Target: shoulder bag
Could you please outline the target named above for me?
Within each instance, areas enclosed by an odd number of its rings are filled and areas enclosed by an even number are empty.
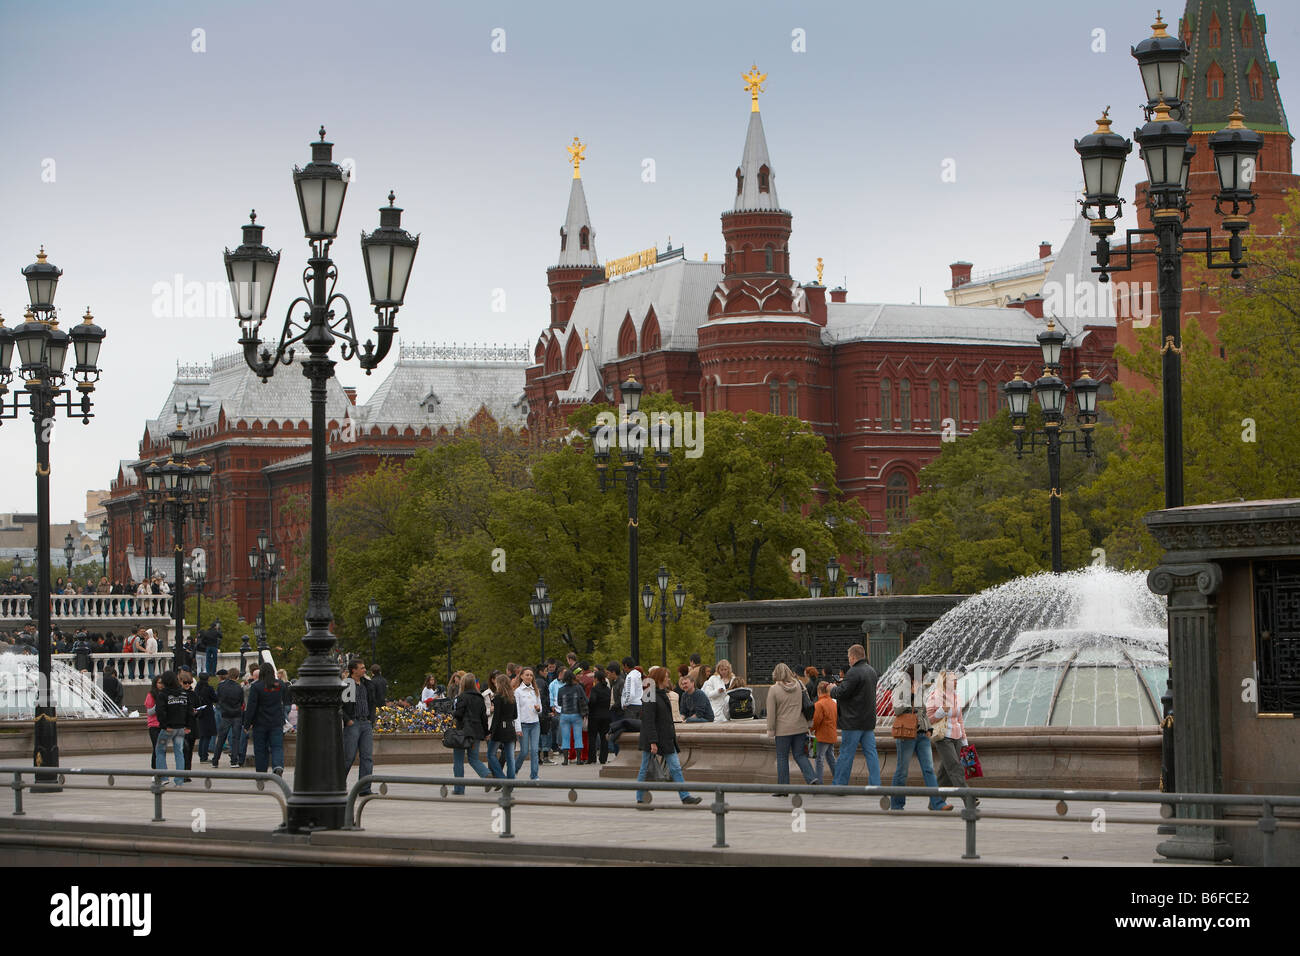
[[[802,705],[801,709],[802,717],[806,720],[812,720],[815,714],[816,709],[815,705],[810,699],[806,687],[802,692]]]
[[[917,737],[918,723],[916,712],[910,711],[895,715],[892,722],[891,731],[892,737],[899,739],[913,739]]]

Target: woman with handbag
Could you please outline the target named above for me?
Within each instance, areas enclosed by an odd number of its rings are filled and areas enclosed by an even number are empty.
[[[516,738],[515,721],[518,713],[514,694],[511,689],[509,679],[503,672],[496,676],[496,688],[490,724],[488,759],[488,764],[493,777],[514,779],[516,774],[514,752]],[[497,754],[498,746],[503,753],[499,761]]]
[[[459,778],[464,776],[464,766],[466,759],[481,779],[490,776],[490,772],[478,755],[479,742],[487,735],[487,724],[486,707],[483,697],[477,691],[477,679],[472,673],[465,673],[461,679],[461,692],[456,698],[453,713],[455,727],[447,733],[458,746],[453,746],[453,775]],[[466,791],[462,785],[453,789],[453,794],[462,795]],[[445,735],[444,743],[450,742]]]
[[[637,777],[638,782],[646,780],[653,763],[661,757],[671,780],[684,784],[671,710],[668,700],[669,673],[663,666],[651,667],[643,686],[640,737],[641,762]],[[683,804],[691,805],[700,804],[701,798],[682,788],[678,794]],[[637,803],[641,805],[650,804],[645,790],[636,792]],[[627,680],[637,679],[638,674],[634,671],[628,671]]]
[[[767,696],[767,729],[776,746],[777,785],[789,785],[789,759],[792,754],[808,785],[819,783],[806,753],[808,731],[815,706],[809,699],[804,685],[785,663],[778,663],[773,671],[772,684]],[[789,793],[773,793],[774,797],[786,797]]]
[[[907,776],[913,754],[917,755],[926,787],[938,788],[933,766],[931,739],[932,730],[925,704],[924,681],[926,673],[922,664],[915,664],[909,673],[903,673],[893,691],[894,714],[892,732],[896,746],[896,767],[892,781],[894,787],[906,786]],[[929,806],[930,811],[950,811],[954,808],[940,794],[930,797]],[[905,797],[893,795],[890,799],[890,810],[902,810],[905,805]]]
[[[941,786],[966,788],[965,769],[960,757],[962,747],[967,745],[961,704],[957,689],[958,675],[956,671],[941,669],[927,698],[927,713],[933,728],[932,747],[939,757],[938,780]]]

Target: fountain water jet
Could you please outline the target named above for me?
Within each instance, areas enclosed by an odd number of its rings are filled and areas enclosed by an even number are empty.
[[[121,717],[125,715],[90,677],[59,661],[51,661],[50,694],[58,716],[72,718],[99,718]],[[33,719],[39,694],[40,676],[37,657],[33,655],[2,654],[0,658],[0,719],[23,720]]]

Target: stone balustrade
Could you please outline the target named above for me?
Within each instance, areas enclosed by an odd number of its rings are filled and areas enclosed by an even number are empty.
[[[172,615],[172,598],[168,595],[65,595],[51,595],[51,620],[56,623],[61,621],[130,623],[148,621],[168,621]],[[0,595],[0,622],[31,622],[35,620],[33,598],[25,595]]]

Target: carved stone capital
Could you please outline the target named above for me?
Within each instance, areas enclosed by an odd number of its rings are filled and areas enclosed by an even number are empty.
[[[706,627],[706,634],[716,642],[720,640],[725,641],[729,640],[732,634],[733,628],[731,623],[712,623]]]
[[[1195,591],[1205,597],[1211,597],[1217,593],[1223,582],[1222,568],[1215,562],[1199,562],[1184,564],[1162,564],[1149,573],[1147,581],[1149,589],[1156,594],[1173,597],[1177,592]]]

